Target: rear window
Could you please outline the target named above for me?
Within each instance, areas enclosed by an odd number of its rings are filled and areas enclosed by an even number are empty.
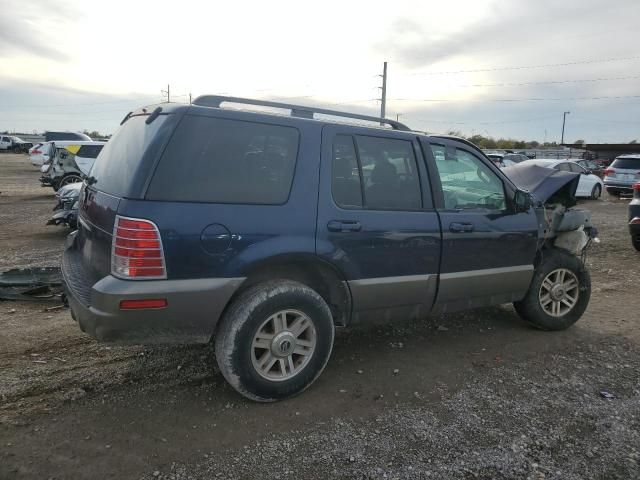
[[[627,169],[631,169],[640,170],[640,158],[617,158],[611,165],[612,168]]]
[[[78,151],[76,155],[80,157],[87,158],[96,158],[102,149],[104,145],[82,145]]]
[[[101,150],[90,172],[90,176],[95,177],[95,188],[115,196],[124,196],[128,190],[131,182],[131,177],[135,171],[146,149],[163,123],[166,119],[166,115],[159,115],[151,124],[147,125],[144,120],[149,116],[133,116],[126,121]]]
[[[160,161],[147,192],[147,198],[153,200],[251,204],[281,204],[287,201],[291,187],[298,149],[299,137],[297,129],[289,127],[200,116],[188,115],[182,119]]]

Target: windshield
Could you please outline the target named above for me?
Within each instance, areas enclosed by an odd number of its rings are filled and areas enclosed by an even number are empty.
[[[113,136],[100,152],[90,172],[90,176],[95,179],[95,188],[106,193],[116,196],[124,196],[130,186],[132,177],[145,151],[166,119],[167,115],[161,115],[149,124],[144,123],[148,115],[130,117]]]
[[[19,142],[23,142],[25,141],[20,138],[15,136],[10,137],[15,141]]]

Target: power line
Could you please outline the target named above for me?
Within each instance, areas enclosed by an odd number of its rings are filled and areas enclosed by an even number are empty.
[[[424,102],[431,102],[435,103],[442,102],[504,102],[508,103],[517,102],[540,101],[571,101],[594,100],[617,99],[631,99],[640,98],[640,95],[626,95],[624,96],[605,96],[583,97],[569,97],[547,98],[524,98],[502,99],[422,99],[400,98],[393,98],[388,100],[393,101]]]
[[[636,60],[640,59],[640,56],[634,56],[630,57],[626,57],[591,60],[587,60],[550,64],[545,64],[522,66],[512,66],[490,67],[479,69],[475,69],[451,71],[422,72],[418,72],[407,74],[412,76],[433,75],[458,74],[461,73],[474,73],[498,71],[531,69],[555,67],[570,66],[588,64],[614,62],[619,61]]]
[[[634,75],[636,76],[616,77],[587,79],[562,80],[552,81],[519,82],[521,83],[496,83],[474,84],[465,84],[457,85],[457,87],[499,87],[522,86],[536,85],[555,84],[578,83],[624,80],[639,79],[640,75]]]

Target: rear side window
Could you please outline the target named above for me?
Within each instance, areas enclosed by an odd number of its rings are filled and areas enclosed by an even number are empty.
[[[102,149],[90,172],[90,176],[95,177],[95,188],[115,196],[124,196],[128,191],[131,181],[131,177],[134,173],[146,149],[155,136],[160,127],[166,119],[167,115],[161,115],[148,125],[144,122],[148,116],[131,116],[113,136]]]
[[[571,170],[571,168],[569,164],[567,163],[562,163],[555,166],[555,169],[563,171],[570,172]]]
[[[616,158],[611,165],[612,168],[625,169],[629,169],[640,170],[640,158]]]
[[[421,190],[415,155],[412,143],[406,140],[379,137],[338,135],[334,138],[332,168],[332,191],[334,199],[339,206],[350,208],[364,208],[372,210],[416,210],[422,208]]]
[[[181,121],[163,155],[153,177],[147,193],[147,198],[153,200],[206,202],[211,203],[263,204],[281,204],[286,202],[291,188],[299,143],[299,134],[296,128],[199,116],[187,115]]]
[[[96,158],[102,149],[104,145],[82,145],[78,151],[76,155],[80,157],[87,158]]]

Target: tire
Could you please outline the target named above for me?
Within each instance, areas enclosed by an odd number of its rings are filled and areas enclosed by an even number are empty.
[[[632,237],[632,244],[635,249],[640,252],[640,235],[637,235]]]
[[[215,352],[218,365],[227,382],[244,397],[261,402],[270,402],[285,399],[300,394],[314,382],[326,366],[332,351],[334,338],[334,324],[330,309],[321,296],[304,284],[288,280],[268,281],[251,287],[241,294],[227,309],[221,320],[215,340]],[[298,338],[293,335],[295,324],[307,325]],[[299,349],[312,352],[305,356],[295,352]],[[277,328],[277,320],[282,326],[282,314],[285,328]],[[278,355],[286,355],[285,350],[292,353],[285,357]],[[307,346],[296,343],[304,340]],[[306,350],[310,344],[314,345],[311,350]],[[275,358],[275,364],[268,366]],[[284,368],[284,378],[280,378]],[[264,366],[260,368],[261,361]]]
[[[22,153],[22,151],[21,147],[17,146],[13,148],[13,152],[16,154]]]
[[[56,190],[68,184],[82,182],[82,177],[79,175],[72,173],[71,174],[67,174],[62,177],[58,183],[57,181],[57,188]]]
[[[529,289],[523,300],[514,303],[515,310],[523,319],[539,329],[550,331],[557,331],[566,329],[578,321],[588,306],[591,292],[590,274],[578,257],[560,249],[552,248],[542,250],[542,260],[536,269]],[[563,287],[559,286],[558,276],[560,271],[564,277]],[[554,285],[553,293],[546,294],[549,285]],[[574,288],[563,288],[569,285],[573,285],[572,281],[578,282]],[[552,295],[559,300],[554,302]],[[573,304],[570,308],[568,304]]]
[[[599,198],[600,198],[602,191],[600,184],[596,184],[593,188],[591,194],[591,199],[596,200]]]

